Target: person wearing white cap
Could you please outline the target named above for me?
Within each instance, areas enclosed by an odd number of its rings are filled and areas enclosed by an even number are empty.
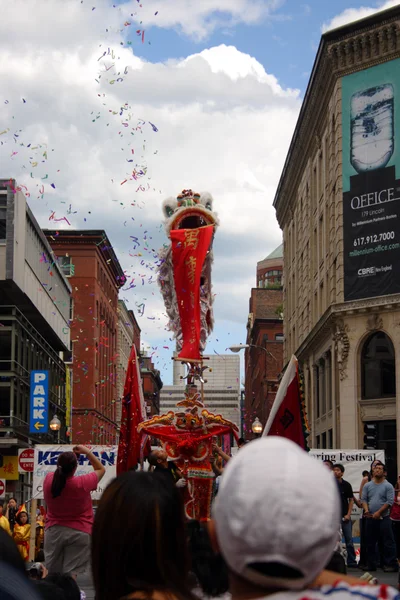
[[[327,595],[338,600],[349,599],[365,599],[367,593],[370,600],[383,597],[381,586],[349,585],[340,580],[339,574],[319,579],[326,584],[316,589],[315,583],[331,556],[337,541],[338,524],[340,520],[340,501],[335,480],[325,467],[292,442],[284,438],[268,436],[250,443],[227,464],[213,510],[215,542],[227,564],[230,572],[230,590],[233,600],[254,600],[266,596],[296,600],[304,599],[306,590],[308,600],[318,600]],[[400,598],[396,590],[385,586],[385,599]]]

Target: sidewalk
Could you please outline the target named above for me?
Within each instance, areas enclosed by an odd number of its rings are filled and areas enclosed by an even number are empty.
[[[382,569],[378,568],[376,572],[370,573],[377,578],[379,584],[385,584],[390,585],[396,589],[398,589],[398,581],[399,573],[385,573]],[[348,574],[355,577],[359,577],[364,573],[360,569],[350,568],[348,570]]]
[[[95,598],[95,593],[93,585],[92,577],[90,573],[86,573],[84,574],[78,575],[77,580],[77,582],[81,590],[85,592],[87,600],[94,600]]]

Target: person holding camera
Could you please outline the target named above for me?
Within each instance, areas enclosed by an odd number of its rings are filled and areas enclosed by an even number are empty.
[[[44,483],[44,496],[47,506],[44,546],[45,560],[49,573],[60,572],[74,575],[86,571],[89,563],[91,534],[94,517],[92,503],[91,492],[96,490],[99,482],[104,476],[105,468],[97,457],[87,447],[81,445],[73,447],[73,452],[68,451],[60,454],[57,461],[57,468],[55,472],[47,474]],[[76,476],[79,454],[85,455],[93,468],[93,472]]]

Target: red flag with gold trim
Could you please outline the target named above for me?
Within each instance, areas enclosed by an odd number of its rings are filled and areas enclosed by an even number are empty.
[[[121,426],[117,460],[117,475],[134,467],[139,463],[140,457],[140,435],[137,430],[139,423],[145,420],[145,409],[139,365],[135,346],[133,345],[131,349],[125,383],[122,404],[122,409]]]
[[[293,355],[285,372],[276,395],[267,423],[263,432],[262,436],[272,435],[284,437],[289,439],[296,443],[304,449],[308,450],[306,439],[308,435],[306,428],[306,421],[305,408],[302,395],[302,388],[299,375],[298,362],[297,358]]]

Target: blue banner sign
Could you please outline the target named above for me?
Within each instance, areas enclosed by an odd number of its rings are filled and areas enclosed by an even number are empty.
[[[31,371],[30,386],[30,422],[29,433],[47,433],[49,420],[48,417],[48,401],[49,379],[49,371]]]
[[[63,449],[51,450],[45,450],[47,451],[40,450],[38,451],[37,466],[56,466],[59,455],[67,450]],[[103,466],[108,467],[113,467],[116,463],[116,451],[102,451],[92,450],[93,455],[99,459]],[[90,462],[86,455],[80,454],[78,460],[78,466],[83,467],[90,466]]]

